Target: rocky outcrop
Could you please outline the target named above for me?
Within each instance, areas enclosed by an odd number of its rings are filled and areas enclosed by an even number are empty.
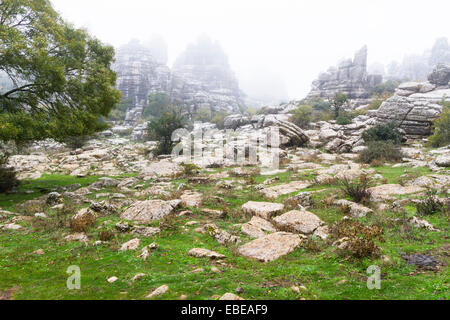
[[[279,114],[257,115],[253,116],[250,120],[248,116],[236,114],[227,117],[224,122],[225,128],[235,130],[239,134],[251,134],[264,136],[268,134],[271,128],[276,128],[279,130],[280,138],[280,146],[284,147],[297,146],[302,146],[308,143],[309,138],[300,127],[288,121],[290,116],[289,114]],[[272,141],[268,138],[268,142]]]
[[[126,121],[134,122],[140,119],[144,108],[148,102],[148,95],[152,93],[161,92],[169,92],[171,84],[171,73],[169,68],[165,65],[160,63],[153,55],[151,49],[142,45],[135,40],[117,49],[116,58],[114,69],[117,73],[117,87],[122,93],[122,99],[127,102],[129,106],[126,115]]]
[[[365,46],[355,54],[354,60],[348,59],[343,61],[336,67],[329,68],[327,72],[320,74],[318,79],[313,82],[313,88],[307,98],[314,98],[318,97],[323,98],[328,98],[332,97],[338,92],[345,93],[350,99],[359,98],[369,98],[369,89],[382,82],[382,75],[369,75],[367,72],[367,47]]]
[[[186,50],[176,61],[172,71],[167,65],[167,49],[160,40],[151,42],[146,45],[141,44],[136,39],[117,49],[116,61],[114,69],[117,73],[117,88],[122,92],[123,100],[129,106],[126,115],[126,122],[134,123],[141,118],[144,109],[148,103],[148,95],[154,93],[166,93],[172,102],[185,107],[186,111],[193,113],[202,107],[230,113],[236,113],[240,112],[240,106],[244,105],[243,99],[244,95],[239,88],[238,82],[228,63],[228,58],[218,43],[213,43],[209,38],[203,37],[196,44],[189,46]],[[140,133],[135,133],[137,139]]]
[[[430,135],[431,133],[433,121],[437,119],[442,111],[442,107],[438,102],[443,100],[450,101],[450,88],[449,84],[450,74],[450,65],[441,64],[437,66],[429,77],[430,82],[409,82],[401,84],[396,91],[395,95],[383,103],[375,113],[378,122],[386,122],[395,121],[401,129],[405,131],[406,135],[412,138],[417,138]]]
[[[238,82],[228,63],[228,58],[219,44],[206,37],[200,37],[196,44],[191,44],[182,55],[179,56],[174,65],[171,93],[172,100],[180,103],[190,110],[190,112],[194,112],[201,108],[212,108],[217,111],[224,111],[228,113],[235,113],[239,112],[239,108],[243,103],[242,99],[243,95],[239,88]]]

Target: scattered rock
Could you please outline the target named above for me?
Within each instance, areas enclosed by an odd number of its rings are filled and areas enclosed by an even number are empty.
[[[277,217],[273,219],[277,226],[287,231],[308,235],[314,233],[318,228],[324,224],[322,220],[312,213],[307,211],[300,211],[294,210]]]
[[[151,223],[155,221],[159,220],[167,216],[172,213],[177,206],[176,202],[167,201],[159,200],[150,200],[146,201],[140,201],[135,203],[119,216],[123,219],[134,221],[140,223]]]
[[[240,301],[244,300],[244,299],[232,293],[228,293],[224,294],[221,298],[220,296],[219,300],[226,301],[237,301],[242,300]]]
[[[210,250],[199,248],[193,248],[195,249],[191,249],[188,253],[189,256],[192,256],[198,258],[202,258],[219,259],[223,259],[226,257],[225,256],[216,252]]]
[[[271,219],[271,217],[279,213],[284,209],[284,205],[282,204],[277,203],[261,202],[256,202],[250,201],[243,205],[242,208],[244,212],[244,213],[258,216],[262,218],[267,220]]]
[[[374,212],[371,209],[359,204],[343,199],[334,202],[334,205],[338,206],[342,208],[348,208],[350,214],[355,218],[359,218],[364,217],[368,214]]]
[[[299,235],[283,232],[278,232],[266,236],[262,238],[257,239],[242,246],[237,250],[240,254],[246,257],[255,259],[264,262],[272,261],[277,259],[294,251],[297,247],[301,245],[302,241]]]
[[[109,279],[106,280],[110,283],[113,283],[119,280],[116,276],[112,276],[114,277],[110,277]]]
[[[149,299],[153,298],[158,297],[168,292],[169,291],[169,287],[167,285],[163,285],[152,292],[145,297],[148,299]]]
[[[121,246],[120,251],[136,250],[140,245],[140,239],[136,239],[138,238],[131,240],[125,243]]]
[[[263,189],[260,191],[263,195],[269,199],[275,199],[283,195],[290,194],[301,190],[307,188],[311,185],[309,182],[299,181],[295,181],[288,184],[280,185],[267,188]]]

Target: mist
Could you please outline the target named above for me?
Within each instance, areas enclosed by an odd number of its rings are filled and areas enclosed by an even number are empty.
[[[448,11],[438,9],[446,3],[441,0],[430,0],[425,4],[421,1],[366,1],[348,0],[340,1],[320,0],[316,1],[272,0],[245,1],[177,0],[154,1],[128,0],[79,0],[75,1],[52,0],[55,9],[68,21],[79,27],[86,28],[90,33],[104,42],[118,47],[133,38],[146,42],[158,35],[168,43],[168,66],[172,65],[180,53],[201,34],[206,34],[220,43],[228,56],[231,67],[238,77],[242,89],[253,94],[266,91],[268,87],[273,87],[277,99],[301,99],[310,91],[312,82],[320,72],[335,64],[342,58],[351,58],[356,50],[366,44],[368,48],[368,65],[387,64],[394,60],[401,61],[406,54],[423,54],[424,50],[431,48],[435,40],[440,37],[450,37],[450,29],[448,23]]]

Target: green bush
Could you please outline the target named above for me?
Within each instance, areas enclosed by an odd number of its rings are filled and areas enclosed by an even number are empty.
[[[215,124],[216,124],[217,128],[221,130],[224,129],[225,125],[224,127],[225,118],[227,117],[227,113],[223,112],[219,112],[215,114],[211,120],[212,123]]]
[[[336,124],[341,125],[348,125],[352,123],[352,121],[349,116],[344,115],[340,115],[336,120]]]
[[[446,102],[442,101],[440,104],[444,107],[443,108],[440,118],[435,121],[434,126],[434,133],[429,139],[429,144],[433,147],[442,147],[450,144],[450,102]]]
[[[164,114],[161,118],[150,121],[147,128],[147,137],[149,140],[158,141],[156,152],[155,150],[156,155],[166,155],[171,153],[174,146],[174,142],[172,140],[172,135],[175,130],[182,128],[186,125],[185,117],[181,114],[180,110],[174,108],[170,108],[172,110]]]
[[[374,127],[367,130],[363,132],[362,137],[366,143],[381,141],[385,142],[390,141],[394,144],[399,144],[403,141],[403,136],[400,131],[399,131],[395,122],[391,122],[386,124],[379,124]]]
[[[401,161],[403,156],[399,146],[395,144],[391,141],[372,141],[367,143],[366,144],[367,148],[360,153],[359,157],[359,161],[363,163],[370,164],[374,162],[397,162]]]
[[[309,125],[311,121],[313,112],[313,107],[312,107],[308,105],[300,105],[293,113],[292,117],[291,115],[290,121],[295,124],[299,127],[304,129],[308,128]]]
[[[371,89],[371,94],[374,95],[382,95],[387,94],[392,95],[395,91],[397,87],[398,87],[400,83],[396,81],[392,80],[389,80],[385,82],[377,85]]]

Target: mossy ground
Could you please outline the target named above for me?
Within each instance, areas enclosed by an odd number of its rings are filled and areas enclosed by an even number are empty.
[[[48,223],[43,225],[35,218],[31,217],[29,221],[17,222],[25,228],[18,231],[0,231],[0,293],[16,287],[13,298],[18,299],[144,299],[149,292],[164,284],[168,285],[171,291],[160,299],[177,299],[184,294],[190,299],[210,299],[214,296],[235,291],[238,286],[245,290],[239,295],[246,299],[444,299],[449,299],[448,238],[449,222],[448,215],[437,214],[426,219],[442,232],[434,232],[418,229],[402,231],[401,224],[391,223],[388,217],[401,218],[397,212],[376,213],[360,220],[365,224],[377,224],[383,227],[385,242],[376,243],[381,247],[382,254],[389,257],[390,261],[374,258],[357,259],[337,254],[334,248],[316,239],[316,250],[301,248],[286,256],[266,264],[244,258],[236,254],[236,247],[221,246],[209,236],[193,231],[198,225],[184,227],[187,222],[194,220],[202,224],[210,221],[233,234],[240,235],[243,241],[249,240],[240,233],[236,224],[245,223],[250,219],[242,215],[241,206],[248,201],[265,201],[253,187],[271,177],[255,176],[252,181],[232,178],[242,182],[242,189],[222,190],[215,183],[199,185],[188,184],[186,178],[172,181],[176,185],[183,183],[190,189],[198,190],[204,194],[204,207],[225,210],[228,214],[226,218],[220,219],[203,214],[197,209],[192,209],[192,216],[174,216],[164,223],[163,232],[151,238],[141,238],[141,248],[155,241],[160,247],[145,261],[137,257],[140,251],[119,252],[120,245],[136,236],[116,233],[110,241],[98,246],[92,244],[99,239],[99,232],[106,228],[114,231],[114,225],[121,220],[117,216],[108,216],[98,219],[97,226],[86,232],[91,240],[88,246],[78,242],[66,242],[62,237],[70,233],[70,229],[57,227],[58,216],[50,210],[46,211],[49,216]],[[99,178],[91,177],[80,179],[66,176],[46,175],[40,179],[23,183],[18,193],[0,196],[0,208],[13,211],[16,205],[40,196],[60,187],[78,183],[85,187]],[[342,211],[326,204],[326,198],[341,192],[336,185],[323,185],[305,189],[311,191],[324,190],[313,195],[317,204],[311,211],[329,224],[339,221],[344,215]],[[430,253],[445,265],[438,271],[423,271],[406,264],[401,255],[411,253]],[[186,252],[197,247],[210,249],[226,255],[226,266],[216,265],[222,273],[215,273],[210,270],[215,264],[207,259],[190,258]],[[387,183],[399,183],[399,177],[407,171],[422,175],[430,172],[424,168],[413,169],[381,167],[374,169],[385,178]],[[380,265],[382,273],[381,290],[371,290],[367,288],[368,266]],[[68,266],[77,265],[81,270],[81,290],[68,290],[66,286]],[[309,171],[296,173],[288,172],[279,174],[277,184],[297,180],[305,180],[313,177]],[[295,293],[290,287],[304,285],[308,290]],[[138,272],[147,274],[139,282],[131,280]],[[106,280],[114,275],[120,279],[111,285]],[[415,214],[415,206],[407,206],[407,215]],[[45,255],[32,254],[37,249],[44,249]],[[282,202],[288,196],[282,196],[274,202]],[[198,268],[203,268],[204,272],[192,273]],[[216,197],[224,199],[222,203]]]

